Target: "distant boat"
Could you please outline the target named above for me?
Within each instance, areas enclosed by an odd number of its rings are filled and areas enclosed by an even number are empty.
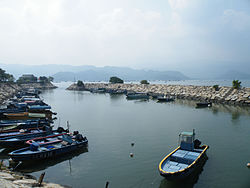
[[[9,153],[9,156],[15,161],[23,161],[38,160],[50,158],[55,157],[76,151],[82,148],[88,144],[88,141],[86,137],[78,136],[77,138],[77,134],[75,137],[68,135],[63,135],[62,138],[62,142],[56,143],[49,143],[41,145],[37,144],[39,143],[34,142],[28,147],[13,151],[13,152]]]
[[[170,102],[174,101],[174,98],[172,97],[162,96],[161,96],[157,97],[157,99],[158,101],[156,102]]]
[[[210,102],[198,102],[200,103],[196,103],[196,108],[203,108],[208,107],[212,107],[212,103]]]
[[[128,93],[126,96],[126,97],[128,100],[139,99],[149,99],[149,95],[147,93],[137,92],[135,93]]]
[[[208,145],[198,146],[202,143],[198,140],[193,140],[195,139],[195,135],[194,131],[192,132],[182,132],[179,136],[179,138],[180,146],[178,147],[164,158],[160,163],[159,165],[159,169],[160,175],[170,180],[176,180],[184,178],[188,176],[198,167],[208,148]]]

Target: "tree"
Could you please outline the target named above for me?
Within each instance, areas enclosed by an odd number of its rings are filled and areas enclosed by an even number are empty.
[[[53,82],[54,78],[50,76],[48,78],[49,82]]]
[[[213,88],[216,90],[214,91],[219,91],[219,85],[213,85]]]
[[[48,83],[49,81],[49,79],[45,76],[40,76],[39,79],[40,83]]]
[[[77,81],[77,86],[80,87],[84,87],[84,83],[80,80]]]
[[[146,80],[141,80],[141,82],[139,83],[144,84],[148,84],[150,83]]]
[[[0,68],[0,81],[3,82],[7,82],[5,81],[12,82],[14,81],[14,76],[5,72],[6,71]]]
[[[110,77],[110,78],[109,82],[114,84],[117,83],[124,83],[124,81],[123,80],[119,78],[114,76],[115,77]]]
[[[238,80],[233,80],[232,83],[232,87],[235,89],[240,89],[241,87],[241,82]]]

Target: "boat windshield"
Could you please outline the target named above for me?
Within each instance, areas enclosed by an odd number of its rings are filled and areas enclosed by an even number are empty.
[[[179,142],[181,143],[182,142],[189,143],[193,143],[194,139],[195,139],[195,135],[194,132],[182,132],[179,136]]]

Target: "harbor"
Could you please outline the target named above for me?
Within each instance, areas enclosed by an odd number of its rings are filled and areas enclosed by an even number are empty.
[[[70,120],[70,129],[77,130],[87,136],[89,143],[88,149],[71,154],[67,156],[42,163],[36,166],[23,166],[19,171],[29,173],[38,178],[42,172],[46,170],[45,180],[49,182],[59,183],[63,185],[69,185],[73,187],[105,187],[106,182],[109,181],[109,187],[158,187],[162,188],[173,187],[219,187],[223,186],[232,187],[247,187],[249,180],[249,170],[246,165],[249,161],[249,151],[245,149],[250,145],[248,137],[249,127],[249,108],[239,106],[215,104],[210,108],[196,109],[196,101],[177,99],[173,102],[163,103],[158,103],[154,100],[127,100],[124,94],[113,95],[106,93],[92,93],[88,91],[73,91],[65,90],[66,86],[62,86],[58,84],[58,88],[54,90],[47,90],[40,95],[58,114],[54,125],[65,124],[66,120]],[[177,182],[168,181],[159,174],[158,166],[162,159],[174,150],[178,145],[178,136],[181,131],[191,131],[195,128],[196,136],[203,144],[207,144],[209,148],[206,153],[208,158],[202,167],[189,180]],[[100,170],[100,166],[102,174],[96,175]],[[225,169],[234,169],[233,171]],[[234,164],[235,160],[239,161]]]
[[[1,160],[1,164],[0,168],[1,172],[0,185],[4,187],[65,187],[57,184],[43,182],[45,171],[41,174],[38,180],[33,176],[31,176],[18,172],[18,168],[30,162],[34,162],[33,165],[37,165],[45,160],[52,160],[56,158],[77,152],[88,146],[88,139],[77,131],[70,132],[70,126],[68,120],[66,126],[54,128],[54,122],[57,118],[55,117],[58,113],[51,111],[51,106],[38,96],[46,89],[53,89],[57,87],[50,83],[39,88],[40,84],[31,84],[19,85],[17,88],[12,86],[16,84],[7,84],[7,88],[11,87],[12,93],[10,93],[11,98],[5,101],[0,111],[0,143],[1,153],[3,153],[5,157]]]

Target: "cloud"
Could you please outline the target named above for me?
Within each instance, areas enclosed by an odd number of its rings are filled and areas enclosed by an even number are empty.
[[[223,23],[228,26],[232,26],[230,27],[238,31],[240,31],[249,30],[250,28],[250,15],[249,15],[245,12],[241,11],[237,11],[232,9],[228,9],[223,12]]]

